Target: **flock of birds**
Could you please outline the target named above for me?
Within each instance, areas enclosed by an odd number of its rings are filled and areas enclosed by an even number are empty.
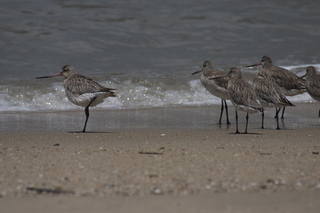
[[[264,128],[264,107],[276,107],[277,130],[279,127],[279,113],[282,107],[282,119],[284,115],[284,110],[286,106],[295,106],[285,97],[303,93],[307,91],[314,100],[320,101],[320,75],[312,65],[308,67],[305,75],[300,77],[286,69],[273,65],[271,58],[267,56],[263,56],[260,63],[254,64],[246,67],[263,66],[255,77],[252,85],[242,78],[241,71],[238,67],[232,67],[227,75],[222,71],[215,69],[210,61],[204,61],[202,70],[191,73],[194,74],[202,72],[200,79],[205,88],[213,95],[221,98],[221,109],[219,123],[220,125],[224,109],[225,108],[227,124],[230,124],[228,113],[228,108],[226,100],[230,100],[235,107],[236,123],[236,133],[240,133],[238,129],[238,110],[246,112],[246,127],[244,133],[247,133],[249,114],[258,112],[262,112],[262,128]],[[73,104],[80,106],[85,107],[86,120],[82,132],[85,132],[89,116],[89,107],[93,107],[103,102],[105,98],[112,97],[116,97],[114,93],[114,89],[105,87],[85,76],[76,73],[74,66],[65,65],[59,73],[49,76],[37,77],[37,79],[61,76],[65,78],[63,83],[67,97]]]
[[[210,61],[205,61],[203,64],[203,69],[192,74],[202,72],[200,79],[205,88],[213,95],[221,98],[222,102],[219,123],[220,125],[224,107],[226,110],[227,124],[230,124],[228,116],[226,100],[231,100],[231,101],[235,108],[236,122],[236,133],[240,133],[238,129],[238,110],[246,112],[246,127],[244,133],[247,133],[249,114],[260,112],[262,113],[262,128],[264,128],[264,108],[271,107],[276,107],[276,113],[275,117],[277,122],[277,129],[280,129],[279,124],[279,113],[282,107],[282,119],[284,116],[285,107],[290,106],[294,106],[286,97],[308,92],[312,98],[320,102],[320,75],[313,66],[307,67],[305,75],[300,77],[286,69],[273,65],[272,60],[269,56],[263,56],[260,63],[247,66],[245,67],[262,66],[258,73],[254,78],[252,85],[242,78],[241,71],[238,67],[232,67],[226,76],[223,72],[214,68]],[[319,111],[319,118],[320,116],[320,109]]]

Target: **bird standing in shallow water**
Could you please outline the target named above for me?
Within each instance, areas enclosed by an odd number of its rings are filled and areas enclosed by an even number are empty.
[[[234,67],[232,68],[231,68],[228,74],[229,78],[227,90],[228,94],[235,108],[236,122],[236,134],[240,133],[238,129],[238,115],[237,110],[239,110],[247,112],[246,119],[246,128],[244,133],[246,134],[248,125],[249,113],[251,114],[252,113],[263,112],[263,108],[260,103],[256,95],[252,86],[242,78],[241,72],[239,68]],[[220,78],[226,76],[221,76],[219,77],[212,78],[215,79]]]
[[[202,72],[200,79],[201,79],[201,82],[206,89],[213,95],[218,97],[221,98],[221,109],[219,121],[219,124],[221,124],[221,121],[224,108],[225,107],[226,114],[227,124],[231,124],[228,117],[228,107],[226,101],[230,99],[228,94],[227,92],[227,88],[229,77],[220,78],[211,80],[209,79],[219,76],[224,75],[225,73],[219,70],[215,69],[210,61],[205,61],[203,64],[203,69],[199,71],[192,73],[192,75]]]
[[[320,72],[319,74],[314,66],[308,66],[306,70],[306,74],[301,78],[305,78],[307,91],[312,98],[320,102]],[[319,115],[318,115],[320,118],[320,111],[319,109]]]
[[[287,96],[292,96],[306,92],[305,80],[299,77],[293,73],[286,69],[273,65],[272,60],[269,56],[263,56],[260,62],[261,63],[253,64],[246,67],[250,67],[257,66],[261,65],[262,67],[259,72],[267,77],[268,77],[279,85],[281,89],[283,94]],[[283,107],[283,110],[281,118],[285,117],[284,116],[285,107]]]
[[[82,132],[85,132],[89,115],[89,107],[93,107],[103,102],[105,98],[112,97],[116,97],[113,91],[111,91],[116,89],[107,88],[87,77],[76,73],[74,67],[69,65],[65,65],[59,73],[49,76],[37,77],[37,79],[54,77],[57,76],[62,76],[66,79],[63,81],[66,94],[69,100],[74,104],[80,106],[85,107],[86,121]]]
[[[276,109],[276,113],[277,129],[280,129],[279,124],[279,120],[278,115],[282,107],[289,106],[294,106],[285,96],[282,92],[280,86],[271,80],[270,78],[259,72],[255,77],[253,81],[253,86],[257,96],[258,97],[260,102],[263,107],[275,107]],[[264,127],[264,112],[262,112],[262,130]]]

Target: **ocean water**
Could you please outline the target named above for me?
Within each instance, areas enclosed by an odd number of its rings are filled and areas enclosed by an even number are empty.
[[[235,1],[215,0],[190,0],[178,1],[166,0],[98,1],[61,0],[43,1],[38,0],[22,1],[0,1],[0,112],[25,111],[60,111],[81,109],[68,101],[64,93],[62,78],[40,79],[36,80],[35,77],[57,73],[66,64],[73,65],[79,73],[90,77],[105,86],[118,89],[116,98],[107,98],[103,104],[98,105],[95,109],[132,109],[162,107],[211,105],[220,105],[220,100],[207,92],[201,84],[199,75],[191,75],[191,73],[200,69],[204,60],[209,60],[218,68],[227,72],[233,66],[243,66],[259,62],[264,54],[272,57],[274,64],[284,67],[301,76],[308,65],[315,65],[320,71],[320,4],[316,1],[281,1],[272,0],[263,2],[250,0]],[[315,101],[307,94],[288,98],[295,103],[302,103]],[[244,76],[250,81],[259,68],[249,69],[243,68]]]

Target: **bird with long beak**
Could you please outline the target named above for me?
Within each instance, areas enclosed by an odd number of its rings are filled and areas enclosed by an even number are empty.
[[[280,129],[279,124],[279,117],[278,115],[281,109],[282,108],[288,106],[294,106],[286,97],[282,92],[280,86],[269,78],[264,75],[265,74],[258,73],[255,77],[253,81],[253,87],[258,98],[260,102],[263,107],[275,107],[276,109],[276,116],[275,116],[277,124],[277,128],[275,129]],[[262,127],[260,128],[264,129],[264,112],[262,112]]]
[[[238,115],[237,111],[240,110],[240,111],[244,111],[247,113],[246,118],[246,122],[245,135],[247,132],[249,114],[253,113],[262,112],[264,110],[259,101],[257,96],[256,95],[252,86],[246,81],[242,78],[242,75],[240,69],[236,67],[232,67],[227,75],[218,76],[210,79],[216,79],[223,78],[228,76],[231,79],[228,81],[227,92],[235,108],[236,126],[236,134],[240,133],[238,129]]]
[[[296,75],[288,70],[278,66],[273,65],[272,60],[269,56],[263,56],[260,62],[258,63],[247,66],[246,67],[260,66],[261,65],[262,67],[259,71],[259,73],[269,78],[280,86],[282,93],[286,96],[292,96],[306,92],[306,89],[305,80]],[[284,116],[285,107],[283,107],[282,115],[281,118],[285,117]]]
[[[221,98],[221,109],[220,113],[219,124],[221,124],[222,115],[225,107],[226,114],[227,124],[231,124],[229,120],[228,113],[228,108],[226,100],[229,100],[230,98],[227,93],[227,86],[229,78],[229,77],[220,78],[212,80],[209,79],[211,78],[225,74],[224,72],[214,68],[211,62],[206,60],[203,64],[202,70],[197,71],[191,74],[193,75],[201,72],[200,80],[204,87],[213,95],[217,97]]]
[[[82,132],[85,132],[89,116],[89,107],[93,107],[103,102],[105,98],[112,97],[116,97],[112,90],[117,90],[115,89],[107,88],[103,86],[91,79],[85,76],[76,73],[74,67],[69,65],[65,65],[59,73],[52,75],[35,78],[38,79],[49,78],[51,77],[62,76],[65,78],[63,82],[67,98],[74,104],[80,106],[85,107],[85,111],[86,117],[85,124]]]
[[[320,102],[320,73],[318,72],[314,66],[308,66],[306,70],[306,74],[300,78],[305,78],[307,91],[312,98]],[[320,117],[320,109],[319,112],[318,116]]]

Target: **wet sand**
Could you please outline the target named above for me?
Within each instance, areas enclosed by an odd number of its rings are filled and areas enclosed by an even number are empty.
[[[220,107],[201,107],[115,111],[92,111],[87,128],[89,133],[74,133],[82,128],[84,117],[84,111],[56,113],[1,113],[2,120],[0,137],[0,212],[106,212],[285,212],[318,212],[320,205],[320,120],[317,116],[319,104],[312,104],[299,104],[286,110],[286,117],[281,124],[282,130],[275,130],[274,109],[268,109],[266,113],[265,129],[260,129],[261,118],[260,114],[250,115],[249,134],[232,134],[235,130],[233,106],[230,107],[231,126],[217,124]],[[244,131],[245,113],[240,113],[240,131]]]

